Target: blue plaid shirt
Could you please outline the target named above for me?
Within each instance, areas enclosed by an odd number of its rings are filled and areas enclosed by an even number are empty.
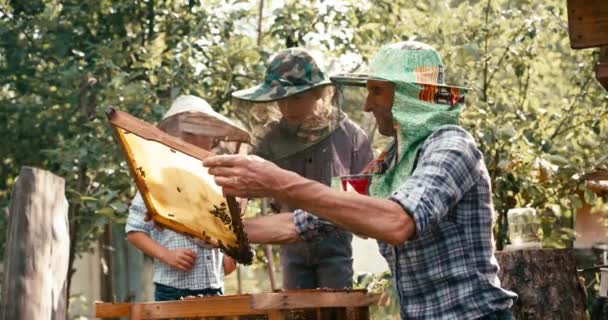
[[[155,229],[152,222],[144,222],[146,207],[139,192],[133,200],[129,209],[129,213],[126,226],[126,233],[138,231],[143,232],[151,236],[151,238],[167,249],[175,249],[180,248],[193,250],[197,256],[194,264],[191,270],[187,272],[176,269],[156,259],[154,263],[155,268],[153,282],[179,289],[201,290],[207,288],[220,289],[223,291],[224,284],[223,255],[219,249],[212,249],[203,247],[196,243],[194,239],[166,229],[162,231]]]
[[[494,255],[492,228],[494,214],[489,176],[481,154],[470,134],[458,126],[445,126],[438,129],[427,138],[420,151],[416,167],[412,174],[390,198],[401,205],[415,222],[416,234],[413,238],[397,246],[391,245],[378,241],[381,253],[387,261],[396,284],[403,319],[477,319],[496,311],[510,308],[517,295],[501,288],[497,274],[499,268]],[[333,231],[335,227],[307,212],[299,210],[295,214],[294,220],[300,237],[309,241]]]

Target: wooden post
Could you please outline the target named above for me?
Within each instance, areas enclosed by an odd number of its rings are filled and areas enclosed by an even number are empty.
[[[264,251],[268,262],[267,266],[268,268],[268,272],[271,288],[273,292],[278,289],[276,283],[274,275],[275,268],[274,267],[274,257],[272,249],[272,245],[266,244],[268,245],[264,245]],[[267,198],[262,198],[261,201],[261,216],[265,216],[267,213]]]
[[[67,314],[66,305],[67,298],[66,289],[69,255],[68,204],[64,194],[64,179],[38,168],[23,167],[12,192],[8,221],[8,233],[4,264],[4,278],[2,292],[2,305],[0,319],[4,320],[27,319],[66,319]]]

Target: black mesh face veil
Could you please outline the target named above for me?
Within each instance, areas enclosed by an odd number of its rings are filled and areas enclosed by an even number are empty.
[[[267,102],[258,102],[233,99],[238,117],[250,128],[254,138],[254,153],[268,160],[274,161],[285,158],[312,147],[330,135],[344,118],[336,103],[336,89],[331,85],[311,89],[318,90],[319,96],[311,110],[301,121],[295,123],[286,120],[277,101]],[[291,108],[288,102],[283,104],[284,108]]]

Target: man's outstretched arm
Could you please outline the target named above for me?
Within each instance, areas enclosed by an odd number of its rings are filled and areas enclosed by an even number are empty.
[[[294,243],[302,240],[296,231],[293,219],[293,213],[281,213],[257,217],[244,220],[244,230],[247,235],[248,239],[251,243],[266,244],[283,244]]]
[[[204,161],[204,165],[209,168],[209,173],[215,176],[215,182],[222,186],[226,194],[244,197],[271,197],[295,207],[311,212],[343,229],[348,230],[360,235],[374,238],[392,244],[399,244],[412,237],[415,232],[415,227],[412,219],[397,202],[385,199],[372,198],[354,193],[350,193],[334,190],[320,183],[302,177],[292,172],[281,169],[277,166],[256,156],[231,156],[226,155],[211,157]],[[285,239],[290,239],[294,234],[292,230],[277,230],[276,240]],[[259,220],[258,229],[276,220]],[[282,217],[284,222],[289,220],[295,229],[294,221],[287,217]],[[253,227],[248,228],[255,238]],[[277,222],[277,226],[285,226]]]

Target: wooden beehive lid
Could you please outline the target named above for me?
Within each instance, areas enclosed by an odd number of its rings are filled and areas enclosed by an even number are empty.
[[[569,28],[570,44],[572,48],[577,49],[595,47],[608,46],[608,1],[604,0],[568,0],[567,4],[568,10],[568,24]]]

